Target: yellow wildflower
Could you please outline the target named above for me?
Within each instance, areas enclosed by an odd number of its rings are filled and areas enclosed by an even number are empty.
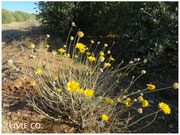
[[[66,55],[69,59],[70,55],[68,52]]]
[[[126,105],[126,107],[130,107],[132,103],[131,102],[131,98],[127,98],[125,103]]]
[[[67,84],[67,89],[71,92],[73,92],[77,90],[78,88],[79,90],[79,83],[73,80],[71,82],[70,80]]]
[[[112,57],[108,58],[112,61],[114,61],[116,60]]]
[[[59,92],[61,92],[63,90],[59,88],[59,89],[56,90]]]
[[[33,49],[34,47],[35,49],[35,44],[31,43],[29,44],[29,48]]]
[[[93,72],[88,72],[91,74],[95,73],[92,71]]]
[[[120,77],[120,74],[117,74],[117,77]]]
[[[77,43],[75,48],[78,48],[81,53],[84,53],[86,50],[86,46],[85,45],[81,43]]]
[[[143,100],[142,103],[142,107],[147,107],[148,105],[148,101],[147,100]]]
[[[138,99],[140,102],[143,102],[144,98],[141,96],[139,96]]]
[[[46,47],[49,48],[51,46],[47,44]]]
[[[41,70],[41,69],[38,68],[36,71],[39,75],[42,71]]]
[[[87,55],[91,55],[91,53],[90,52],[86,52]]]
[[[82,31],[78,31],[77,35],[79,35],[77,36],[81,38],[85,35],[84,34]]]
[[[171,108],[169,107],[170,106],[165,103],[161,102],[159,104],[160,111],[161,110],[166,114],[170,114],[171,112]]]
[[[33,80],[31,80],[30,83],[31,86],[34,86],[35,85],[35,81]]]
[[[90,57],[87,57],[89,61],[96,61],[96,58],[92,56],[88,56]]]
[[[112,104],[113,104],[113,100],[109,98],[107,98],[106,101],[107,103]]]
[[[124,93],[128,93],[128,90],[124,90]]]
[[[104,56],[104,52],[102,51],[100,51],[99,54],[100,56]]]
[[[149,84],[148,83],[148,88],[149,90],[153,90],[156,89],[155,85]]]
[[[94,94],[94,91],[91,89],[86,89],[84,92],[84,94],[88,97],[92,98]]]
[[[107,121],[109,118],[110,117],[105,114],[102,115],[102,120]]]
[[[126,107],[130,107],[132,103],[127,101],[126,101],[125,105],[126,103]]]
[[[61,48],[57,50],[61,53],[65,53],[67,51],[65,49]]]
[[[78,55],[75,55],[75,58],[78,58]]]
[[[57,80],[58,78],[58,76],[54,75],[52,76],[53,80]]]
[[[80,94],[82,94],[84,91],[82,88],[81,89],[77,89],[77,92]]]

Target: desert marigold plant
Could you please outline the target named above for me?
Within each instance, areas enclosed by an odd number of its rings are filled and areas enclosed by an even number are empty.
[[[156,86],[152,84],[148,84],[146,88],[140,90],[132,89],[132,85],[136,82],[136,80],[146,73],[146,70],[138,71],[139,75],[137,77],[133,76],[129,83],[126,87],[122,87],[121,82],[126,79],[131,77],[131,71],[142,64],[148,63],[146,59],[142,60],[139,58],[134,58],[125,65],[123,60],[118,62],[117,58],[111,53],[111,49],[115,43],[112,43],[112,46],[107,44],[102,45],[98,40],[97,44],[94,40],[90,40],[90,43],[85,45],[81,40],[84,36],[84,32],[79,31],[73,36],[70,30],[66,42],[63,47],[51,53],[47,52],[47,43],[43,46],[46,48],[44,58],[35,58],[33,68],[29,70],[28,75],[32,77],[30,83],[33,90],[31,98],[28,100],[32,105],[36,111],[45,115],[49,118],[59,121],[65,118],[75,124],[81,129],[89,129],[93,132],[110,131],[115,128],[125,129],[137,123],[144,118],[158,113],[162,111],[166,114],[170,114],[171,110],[169,106],[163,102],[159,103],[159,107],[158,111],[150,113],[149,115],[144,116],[136,121],[130,120],[130,116],[123,118],[127,114],[131,114],[127,112],[134,110],[139,113],[144,113],[147,108],[151,107],[148,102],[148,98],[144,99],[143,94],[167,89],[165,88],[156,89]],[[179,84],[175,82],[172,86],[167,88],[172,88],[177,89]],[[76,26],[73,21],[71,30]],[[36,47],[32,45],[31,49]],[[32,52],[33,54],[39,52]],[[107,51],[107,54],[103,53]]]

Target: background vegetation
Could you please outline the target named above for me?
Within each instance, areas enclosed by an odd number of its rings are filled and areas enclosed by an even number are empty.
[[[19,11],[11,12],[5,9],[2,9],[2,24],[5,24],[13,22],[20,22],[32,19],[34,19],[37,17],[35,15]]]
[[[119,55],[121,59],[130,60],[135,57],[145,58],[149,60],[147,67],[150,70],[157,73],[164,73],[171,70],[173,71],[177,71],[178,55],[178,2],[38,2],[37,7],[40,11],[39,17],[43,19],[43,23],[48,25],[54,33],[66,37],[71,25],[69,24],[73,21],[76,22],[77,27],[86,33],[86,37],[89,36],[94,39],[99,39],[99,37],[103,37],[101,43],[105,42],[107,35],[113,35],[111,38],[111,44],[113,41],[117,42],[112,53],[115,55]],[[94,38],[91,36],[95,36]]]

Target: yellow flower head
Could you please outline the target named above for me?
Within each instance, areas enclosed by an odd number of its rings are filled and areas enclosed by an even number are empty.
[[[107,121],[109,118],[110,117],[105,114],[102,115],[102,120]]]
[[[77,89],[77,93],[80,94],[82,94],[84,91],[82,88],[81,89]]]
[[[149,84],[148,83],[148,88],[149,90],[153,90],[156,89],[155,85]]]
[[[84,92],[84,94],[88,97],[92,98],[94,94],[94,91],[91,89],[86,89]]]
[[[91,55],[91,53],[90,52],[86,52],[87,55]]]
[[[99,54],[100,56],[104,56],[104,52],[102,51],[100,51]]]
[[[148,105],[148,101],[147,100],[143,100],[142,103],[142,107],[147,107]]]
[[[68,52],[66,55],[69,59],[70,55]]]
[[[140,102],[143,102],[144,98],[141,96],[139,96],[138,99]]]
[[[77,36],[81,38],[85,35],[84,34],[82,31],[78,31],[77,35],[79,35]]]
[[[29,48],[33,49],[34,47],[35,49],[35,44],[31,43],[29,44]]]
[[[124,90],[124,93],[128,93],[128,90]]]
[[[78,58],[78,55],[75,55],[75,58]]]
[[[39,75],[42,71],[41,70],[41,69],[38,68],[36,71]]]
[[[118,74],[117,73],[117,77],[120,77],[122,75]]]
[[[129,101],[130,102],[126,101],[126,103],[125,101],[126,107],[130,107],[132,103]]]
[[[165,103],[161,102],[159,104],[159,109],[161,110],[166,114],[170,114],[171,112],[171,108],[169,107],[170,106]]]
[[[114,61],[116,60],[112,57],[110,57],[109,60]]]
[[[107,103],[112,104],[113,104],[113,100],[109,98],[107,98],[106,101]]]
[[[77,90],[78,88],[79,90],[79,83],[73,80],[71,82],[70,80],[67,84],[67,89],[70,91],[68,92],[73,92]]]
[[[58,78],[58,76],[54,75],[52,76],[53,80],[57,80]]]
[[[59,88],[59,89],[56,90],[59,92],[61,92],[63,90]]]
[[[61,53],[65,53],[67,51],[65,49],[61,48],[57,50]]]
[[[125,73],[125,76],[128,76],[128,73]]]
[[[87,57],[89,61],[96,61],[96,58],[92,56],[88,56],[90,57]]]
[[[132,103],[131,102],[131,98],[127,98],[125,103],[126,105],[126,107],[130,107]]]
[[[86,50],[86,46],[85,45],[81,43],[77,43],[75,48],[78,48],[81,53],[84,53]]]
[[[35,85],[35,81],[33,80],[31,80],[30,83],[31,86],[34,86]]]
[[[131,101],[131,98],[127,98],[126,101],[129,102]]]
[[[88,73],[92,74],[95,72],[92,71]]]
[[[49,48],[51,46],[47,44],[46,47]]]

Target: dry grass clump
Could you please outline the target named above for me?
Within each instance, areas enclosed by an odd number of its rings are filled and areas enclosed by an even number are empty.
[[[110,46],[107,44],[102,45],[99,43],[95,43],[92,39],[90,45],[85,45],[79,41],[84,37],[84,32],[78,31],[75,37],[70,34],[75,25],[72,22],[72,27],[67,38],[66,44],[61,48],[59,48],[58,52],[54,51],[49,55],[46,50],[44,53],[44,58],[39,58],[37,54],[38,52],[34,52],[35,44],[31,43],[29,47],[32,51],[32,55],[36,55],[33,61],[33,69],[28,70],[28,75],[33,79],[29,82],[34,91],[33,95],[29,98],[29,102],[31,103],[35,110],[46,115],[46,116],[55,120],[65,120],[70,121],[77,125],[81,129],[88,129],[88,132],[99,132],[110,131],[116,127],[120,131],[129,127],[135,124],[142,119],[151,115],[157,115],[158,112],[162,111],[166,114],[170,114],[171,110],[169,106],[163,102],[159,103],[159,108],[157,111],[145,116],[134,122],[129,121],[133,118],[129,115],[125,119],[123,114],[130,114],[129,112],[133,109],[137,110],[139,113],[143,113],[143,109],[148,108],[148,101],[142,97],[143,93],[147,93],[165,89],[167,88],[158,89],[152,84],[148,84],[147,88],[129,93],[129,90],[136,81],[139,78],[147,72],[143,69],[138,77],[133,76],[129,84],[126,89],[122,89],[119,83],[124,78],[128,76],[129,72],[135,69],[136,66],[147,62],[147,60],[140,60],[140,58],[136,58],[123,67],[123,61],[119,62],[116,66],[114,62],[117,58],[112,57],[110,49],[113,47],[114,43]],[[44,47],[48,49],[50,45],[46,44],[51,35],[47,35],[45,41]],[[97,52],[97,46],[101,46],[101,50]],[[142,106],[137,109],[137,105]]]

